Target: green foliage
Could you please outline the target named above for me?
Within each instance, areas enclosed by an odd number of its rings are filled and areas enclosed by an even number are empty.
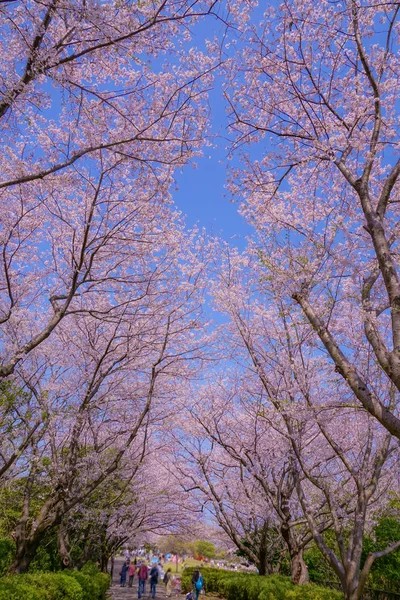
[[[396,591],[400,589],[400,548],[392,553],[375,561],[371,570],[369,584],[377,588]],[[363,552],[363,559],[364,561],[370,552],[381,551],[400,539],[400,523],[397,518],[389,517],[381,517],[373,532],[373,537],[364,539]]]
[[[206,592],[218,594],[228,600],[342,600],[343,596],[340,592],[311,584],[300,586],[293,585],[290,578],[279,575],[267,576],[261,576],[254,574],[232,572],[217,569],[201,568]],[[192,588],[191,580],[194,568],[187,568],[181,578],[181,583],[184,593]]]
[[[99,573],[99,569],[98,568],[93,561],[89,561],[82,567],[81,571],[83,574],[91,576],[95,576]]]
[[[15,528],[21,516],[21,500],[23,497],[21,480],[15,480],[7,482],[0,487],[0,505],[2,509],[0,516],[0,538],[10,538],[12,532]]]
[[[34,588],[44,588],[48,594],[50,600],[83,600],[83,592],[81,587],[78,582],[72,580],[63,573],[38,573],[40,572],[21,575],[19,577]]]
[[[58,550],[56,530],[54,528],[47,532],[37,550],[34,558],[29,567],[29,572],[47,572],[51,571],[52,572],[61,570],[62,564]]]
[[[4,575],[8,569],[12,561],[15,551],[15,544],[11,539],[7,538],[2,538],[4,539],[0,539],[0,577]]]
[[[96,572],[95,574],[86,572],[80,571],[65,571],[66,575],[75,579],[81,587],[83,593],[82,600],[103,599],[110,584],[110,578],[108,574]]]
[[[0,600],[50,600],[50,597],[46,590],[42,589],[36,589],[30,585],[25,583],[22,581],[18,581],[13,577],[0,580]]]
[[[159,545],[161,551],[165,554],[169,553],[181,555],[191,553],[195,553],[195,547],[194,543],[190,543],[178,537],[174,536],[168,536],[161,541]]]
[[[400,539],[400,520],[392,501],[388,510],[396,513],[389,516],[381,516],[370,536],[363,539],[363,552],[361,566],[362,567],[369,553],[383,550]],[[396,592],[400,590],[400,548],[398,550],[374,562],[368,579],[367,586],[378,589]],[[309,570],[310,580],[314,582],[339,582],[338,577],[313,542],[304,554],[304,558]],[[324,538],[330,548],[339,553],[333,532],[328,530],[324,534]]]
[[[110,583],[110,578],[107,574],[92,571],[90,574],[87,573],[68,571],[53,573],[32,573],[10,576],[0,579],[0,600],[104,600],[106,592]]]
[[[195,542],[195,546],[196,552],[199,556],[205,557],[210,559],[215,557],[216,551],[214,544],[205,540],[199,540]]]
[[[0,408],[3,414],[9,411],[17,405],[17,406],[24,402],[29,398],[29,394],[25,392],[13,382],[11,381],[0,381]]]
[[[309,547],[304,554],[304,560],[308,568],[310,580],[313,582],[338,581],[338,579],[335,573],[317,547],[315,543],[311,543]]]

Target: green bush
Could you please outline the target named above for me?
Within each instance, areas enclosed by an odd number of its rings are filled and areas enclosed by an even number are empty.
[[[32,573],[14,576],[36,589],[40,589],[42,588],[48,593],[51,600],[83,600],[83,592],[81,587],[77,581],[73,580],[73,581],[63,573]]]
[[[368,585],[378,588],[393,591],[400,591],[400,548],[398,550],[374,562],[370,573]],[[370,552],[381,551],[400,539],[400,522],[396,519],[388,517],[382,517],[376,526],[371,536],[364,539],[363,550],[363,563]]]
[[[23,581],[20,576],[10,576],[12,577],[7,577],[0,580],[0,600],[52,600],[49,591],[42,589],[38,589]]]
[[[340,600],[344,597],[340,592],[311,584],[300,586],[294,586],[289,578],[281,575],[261,576],[254,574],[240,573],[216,569],[202,568],[201,572],[204,580],[205,591],[218,594],[227,600]],[[183,573],[181,579],[182,590],[186,593],[192,588],[191,579],[195,568],[186,568]]]
[[[110,579],[107,574],[91,571],[90,574],[81,572],[67,571],[53,573],[32,573],[10,576],[0,579],[0,600],[104,600],[106,591],[110,583]]]
[[[11,539],[7,538],[2,538],[0,541],[0,576],[4,575],[8,569],[12,561],[15,551],[15,544]]]
[[[83,571],[80,572],[76,571],[65,571],[65,574],[75,579],[80,585],[83,592],[83,600],[103,599],[110,584],[110,578],[108,574],[97,572],[93,575]]]

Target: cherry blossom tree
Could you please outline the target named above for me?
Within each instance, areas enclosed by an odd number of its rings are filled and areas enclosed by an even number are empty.
[[[199,502],[210,508],[218,523],[243,555],[255,564],[260,574],[277,572],[287,554],[291,563],[292,578],[295,583],[305,583],[308,579],[307,567],[303,559],[303,550],[312,538],[296,495],[294,471],[296,467],[291,455],[291,447],[286,437],[273,430],[263,416],[264,408],[264,397],[254,384],[249,386],[232,373],[233,382],[227,378],[196,392],[198,399],[191,410],[190,419],[192,436],[185,435],[182,445],[184,449],[180,463],[180,471],[189,488],[200,492]],[[197,435],[193,436],[193,431],[198,429]]]
[[[182,491],[178,489],[176,480],[170,476],[169,470],[160,458],[162,454],[162,446],[158,446],[156,442],[157,433],[150,434],[144,458],[138,469],[131,469],[138,463],[135,455],[126,454],[119,469],[97,489],[95,494],[66,515],[59,530],[62,534],[60,548],[65,564],[81,566],[89,560],[96,560],[100,563],[102,570],[107,571],[109,559],[125,544],[131,547],[139,546],[143,539],[156,535],[173,534],[189,528],[189,512],[182,510],[187,499],[182,497]]]
[[[133,478],[145,455],[149,427],[156,422],[180,378],[191,377],[203,349],[198,334],[201,322],[202,259],[198,254],[203,243],[186,234],[171,206],[169,191],[175,169],[187,163],[199,150],[208,120],[207,93],[214,63],[190,47],[190,28],[203,15],[213,13],[213,2],[126,3],[32,2],[1,5],[2,24],[1,73],[0,108],[2,153],[0,195],[2,206],[1,375],[21,390],[21,405],[5,406],[1,426],[6,432],[12,420],[20,433],[4,442],[2,474],[14,467],[24,490],[21,516],[14,533],[17,549],[11,572],[26,570],[45,534],[58,526],[61,554],[69,555],[63,520],[95,494],[118,472],[128,451],[133,457],[129,475]]]
[[[259,26],[253,18],[243,29],[240,52],[230,63],[226,93],[236,147],[243,148],[247,142],[255,144],[243,158],[243,169],[232,176],[232,190],[242,199],[242,212],[256,228],[258,236],[254,241],[262,266],[263,277],[280,281],[282,295],[300,306],[331,369],[339,373],[359,402],[395,436],[400,437],[400,424],[397,408],[400,385],[400,287],[398,267],[398,194],[400,167],[397,148],[399,140],[397,89],[399,85],[399,57],[398,53],[399,15],[398,4],[386,1],[345,0],[339,3],[286,0],[277,8],[269,7]],[[384,376],[385,400],[379,395],[374,379],[367,376],[362,366],[367,357],[378,365]]]
[[[32,399],[33,394],[30,390],[26,391],[16,385],[11,381],[3,381],[0,385],[0,426],[1,430],[0,455],[0,485],[6,480],[16,475],[16,472],[24,470],[24,460],[25,454],[29,454],[29,449],[37,444],[46,429],[47,414],[32,414],[37,405]]]
[[[61,523],[64,516],[87,499],[120,468],[126,454],[130,453],[130,477],[134,476],[141,464],[147,448],[148,428],[160,420],[180,381],[193,376],[202,359],[203,345],[201,335],[204,271],[203,257],[204,245],[195,234],[192,240],[170,220],[169,228],[175,239],[168,247],[168,252],[151,244],[143,246],[142,263],[125,261],[132,281],[131,290],[117,302],[118,310],[107,310],[100,318],[96,318],[98,306],[89,314],[77,312],[59,326],[52,336],[35,349],[17,370],[18,375],[37,391],[38,409],[49,415],[46,433],[33,450],[28,464],[21,518],[15,530],[16,556],[10,571],[26,570],[46,532]],[[34,491],[41,488],[40,510],[34,512],[38,504]],[[151,276],[145,279],[141,274],[145,265]]]
[[[293,306],[282,293],[280,281],[259,278],[259,256],[226,250],[219,279],[213,287],[218,308],[230,316],[225,344],[230,340],[231,356],[235,360],[249,391],[241,401],[255,404],[254,415],[267,423],[272,439],[277,431],[289,446],[287,454],[295,463],[291,473],[297,503],[316,544],[338,576],[347,599],[356,600],[360,598],[371,567],[375,560],[396,550],[400,545],[398,539],[381,552],[371,552],[361,569],[364,533],[373,525],[373,511],[387,499],[387,489],[397,489],[397,474],[398,442],[364,408],[355,403],[355,398],[339,374],[332,373],[323,355],[315,350],[315,338],[299,309]],[[379,386],[386,376],[374,361],[366,361],[360,354],[359,367],[376,385],[382,403],[390,403],[391,387]],[[336,553],[325,541],[323,533],[327,525],[334,531],[338,549]],[[243,436],[233,434],[229,447],[230,454],[237,453],[243,444]],[[274,453],[265,445],[264,465],[271,470],[274,465]],[[253,466],[255,451],[249,446],[243,457]],[[254,473],[260,473],[260,461]],[[268,439],[265,432],[261,439]]]
[[[199,514],[210,513],[216,522],[242,555],[255,565],[261,575],[274,572],[274,567],[279,569],[279,556],[274,566],[274,560],[282,549],[277,541],[276,524],[273,519],[270,507],[266,505],[265,500],[253,480],[246,475],[233,461],[228,462],[228,457],[218,453],[212,443],[205,441],[203,432],[203,439],[186,437],[182,454],[174,461],[183,489],[192,495],[192,502]]]
[[[184,165],[198,152],[206,132],[208,118],[207,91],[210,85],[213,61],[190,47],[190,29],[201,16],[212,14],[215,2],[207,1],[120,2],[111,1],[88,3],[84,1],[31,0],[1,5],[0,66],[0,117],[1,121],[0,198],[2,216],[0,317],[2,342],[0,376],[13,375],[16,366],[51,334],[65,317],[77,311],[96,311],[97,316],[115,309],[116,297],[132,285],[132,277],[125,267],[127,255],[134,253],[140,263],[142,245],[160,239],[167,230],[156,230],[152,223],[168,201],[174,170]]]

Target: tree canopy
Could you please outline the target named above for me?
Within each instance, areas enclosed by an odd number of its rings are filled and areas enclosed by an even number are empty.
[[[212,560],[221,546],[237,552],[264,573],[288,572],[296,585],[305,583],[318,572],[329,572],[342,587],[346,600],[359,600],[367,583],[385,585],[385,572],[395,585],[400,543],[399,515],[400,361],[399,188],[400,165],[399,60],[400,6],[388,0],[287,0],[258,7],[256,0],[141,0],[0,0],[0,571],[14,573],[36,568],[71,568],[95,559],[103,570],[119,548],[147,543],[182,555],[191,546],[193,553]],[[226,149],[226,191],[252,230],[244,247],[202,226],[189,228],[175,198],[176,179],[212,146]]]

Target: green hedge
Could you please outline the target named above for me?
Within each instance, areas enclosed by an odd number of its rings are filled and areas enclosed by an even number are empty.
[[[106,574],[97,572],[92,574],[74,571],[64,571],[53,573],[32,573],[10,576],[0,579],[0,600],[104,600],[106,592],[110,583],[110,577]]]
[[[215,593],[228,600],[343,600],[343,595],[339,592],[310,583],[302,586],[293,585],[290,578],[278,575],[268,576],[261,576],[254,574],[240,573],[216,569],[202,568],[201,571],[204,581],[205,592]],[[191,567],[185,569],[181,578],[182,590],[186,593],[192,588],[191,579],[195,569]]]
[[[15,544],[11,539],[7,538],[0,538],[0,577],[4,575],[8,569],[12,561],[12,559],[15,553]]]

